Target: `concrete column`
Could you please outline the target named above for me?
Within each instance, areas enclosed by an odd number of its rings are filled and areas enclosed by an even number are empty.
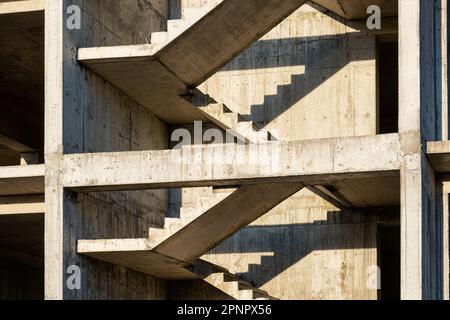
[[[442,183],[442,232],[443,241],[442,250],[442,266],[443,278],[443,300],[450,300],[450,274],[449,266],[450,262],[449,239],[449,208],[450,186],[450,182],[446,181]],[[448,176],[446,180],[450,180]]]
[[[428,141],[439,139],[442,134],[440,122],[442,115],[438,106],[439,94],[437,89],[439,85],[438,70],[436,27],[437,5],[440,0],[399,0],[399,129],[400,133],[417,132],[417,140],[414,144],[404,145],[404,160],[401,175],[401,295],[402,299],[436,299],[441,297],[442,283],[442,270],[439,263],[442,252],[442,239],[438,236],[441,225],[439,217],[440,213],[436,206],[436,185],[434,172],[428,161],[422,147]]]
[[[46,207],[45,222],[45,299],[63,299],[63,232],[62,201],[63,191],[60,166],[62,157],[62,124],[63,114],[62,110],[63,104],[63,35],[63,1],[45,0],[45,99],[45,161],[46,165],[45,198]]]

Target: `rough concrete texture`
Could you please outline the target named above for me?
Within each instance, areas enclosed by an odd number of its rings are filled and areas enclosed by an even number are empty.
[[[308,3],[302,0],[169,0],[74,1],[31,0],[0,2],[0,60],[0,88],[5,106],[0,123],[0,298],[95,299],[243,299],[264,298],[297,299],[372,299],[392,297],[407,299],[440,299],[449,297],[448,208],[450,149],[448,142],[446,48],[446,0],[319,0]],[[388,99],[398,102],[398,109],[388,113],[398,131],[380,135],[383,105],[380,95],[385,84],[380,81],[380,44],[393,43],[395,59],[399,64],[397,87]],[[229,128],[247,143],[212,144],[197,137],[179,150],[170,135],[183,128],[188,135],[195,132],[194,120],[202,120],[210,140]],[[367,5],[382,6],[382,30],[366,29]],[[81,6],[82,29],[70,30],[64,26],[69,4]],[[67,266],[81,267],[81,290],[67,289]],[[37,276],[41,279],[31,288],[18,279]],[[377,266],[381,267],[382,289],[377,288]]]

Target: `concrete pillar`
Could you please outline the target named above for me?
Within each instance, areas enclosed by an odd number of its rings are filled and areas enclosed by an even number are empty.
[[[404,162],[401,175],[401,299],[431,299],[442,298],[442,269],[439,263],[442,252],[442,238],[438,236],[441,225],[439,216],[441,212],[436,205],[436,186],[434,170],[430,165],[422,146],[426,145],[426,141],[433,141],[439,139],[442,135],[441,124],[442,115],[438,106],[440,100],[438,91],[439,81],[438,77],[437,40],[436,16],[439,12],[437,4],[442,0],[399,0],[399,129],[400,133],[417,132],[418,136],[415,144],[404,145]]]
[[[450,182],[446,181],[447,182],[443,182],[442,189],[442,228],[443,244],[442,249],[443,255],[442,259],[443,271],[443,300],[450,300],[450,272],[449,267],[450,262],[449,239],[449,208],[450,186]]]
[[[62,202],[63,188],[61,182],[61,172],[60,168],[62,156],[62,152],[63,92],[63,36],[63,1],[45,0],[45,99],[45,161],[46,165],[45,198],[46,207],[45,222],[45,299],[63,299],[63,233]]]

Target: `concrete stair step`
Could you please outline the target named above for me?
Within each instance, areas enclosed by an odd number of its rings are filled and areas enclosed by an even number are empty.
[[[234,298],[238,300],[252,300],[257,298],[260,299],[264,298],[266,299],[270,299],[270,296],[264,291],[254,287],[249,283],[237,278],[231,274],[221,272],[223,273],[214,273],[203,279],[204,280],[221,291]],[[232,278],[236,280],[228,281]]]
[[[179,230],[174,231],[166,240],[161,242],[154,250],[156,252],[181,261],[192,261],[198,258],[210,250],[222,241],[260,217],[291,196],[303,188],[303,184],[296,183],[276,183],[247,185],[239,187],[237,190],[230,194],[224,193],[225,198],[215,205],[200,214],[196,219]]]
[[[202,8],[182,8],[182,19],[172,19],[167,21],[167,31],[161,32],[155,32],[151,34],[151,43],[157,45],[161,45],[161,47],[169,43],[183,33],[188,29],[196,22],[202,18],[211,8],[206,7]]]
[[[230,272],[226,269],[220,266],[216,265],[204,260],[198,259],[192,263],[189,269],[194,274],[219,290],[238,300],[252,300],[256,299],[261,300],[267,300],[276,299],[269,295],[264,291],[254,287],[252,284],[241,279],[236,275]]]
[[[239,122],[238,114],[237,113],[229,112],[224,112],[224,105],[219,103],[215,104],[211,104],[207,106],[201,107],[199,107],[200,110],[205,113],[209,117],[213,117],[212,121],[216,120],[217,121],[224,125],[225,126],[220,126],[222,127],[231,128],[236,127]]]

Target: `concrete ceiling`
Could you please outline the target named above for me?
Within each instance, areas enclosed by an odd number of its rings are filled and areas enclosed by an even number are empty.
[[[381,13],[383,17],[392,17],[398,15],[398,0],[314,0],[313,2],[342,17],[349,20],[353,20],[364,19],[368,17],[367,8],[372,5],[378,5],[381,9]]]

